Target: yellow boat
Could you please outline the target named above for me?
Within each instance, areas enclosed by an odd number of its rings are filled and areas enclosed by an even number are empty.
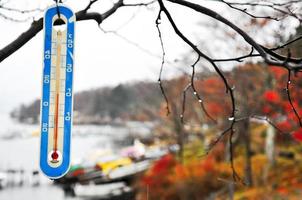
[[[99,161],[96,164],[95,169],[102,171],[102,172],[104,175],[108,175],[112,170],[120,167],[125,166],[132,164],[132,160],[131,159],[127,157],[123,157],[116,155],[109,155],[104,157]]]

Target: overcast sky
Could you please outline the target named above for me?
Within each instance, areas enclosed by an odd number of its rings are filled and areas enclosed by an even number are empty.
[[[74,92],[102,86],[112,85],[137,80],[147,80],[156,81],[158,76],[161,60],[161,49],[157,31],[154,24],[157,14],[157,6],[153,9],[139,8],[123,8],[103,23],[102,27],[107,30],[115,30],[122,27],[119,31],[120,34],[143,47],[146,51],[140,49],[113,34],[102,32],[94,21],[83,21],[76,24],[75,53]],[[43,46],[43,32],[40,33],[19,50],[0,64],[0,112],[8,112],[21,103],[29,103],[34,99],[40,97],[41,93],[42,60]],[[0,19],[0,27],[3,27],[0,33],[0,49],[14,39],[21,33],[29,27],[30,22],[26,23],[17,23]],[[176,59],[188,51],[184,44],[176,39],[176,37],[169,27],[163,27],[163,37],[166,38],[165,44],[167,47],[167,59],[172,60]],[[67,1],[66,4],[70,6],[75,11],[77,11],[85,6],[87,1],[75,1]],[[23,0],[16,8],[34,8],[39,7],[44,8],[46,4],[34,4]],[[194,21],[185,24],[183,20],[178,23],[184,27],[194,25]],[[110,5],[102,4],[104,10]],[[11,0],[12,3],[19,0]],[[12,8],[16,5],[11,4]],[[41,15],[37,13],[37,17]]]

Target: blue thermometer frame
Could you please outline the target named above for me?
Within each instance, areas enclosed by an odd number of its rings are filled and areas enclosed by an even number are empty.
[[[42,81],[43,82],[41,104],[41,121],[40,154],[40,168],[45,175],[52,179],[60,178],[68,172],[70,166],[71,136],[73,104],[73,69],[74,63],[73,59],[74,47],[74,33],[76,17],[71,9],[61,4],[58,4],[47,9],[44,18],[44,52],[43,56],[44,63]],[[58,159],[56,162],[51,161],[52,157],[50,154],[53,150],[51,145],[52,141],[51,140],[53,132],[50,126],[54,126],[54,114],[51,115],[52,110],[51,103],[54,98],[52,92],[53,88],[52,83],[52,77],[57,77],[57,70],[53,76],[55,70],[53,66],[57,59],[61,59],[56,62],[61,63],[57,69],[61,70],[58,76],[61,83],[60,87],[63,87],[62,92],[60,88],[59,93],[61,94],[63,103],[60,108],[61,117],[60,126],[61,127],[60,132],[60,151],[57,155]],[[58,18],[63,19],[66,25],[66,31],[62,34],[62,38],[59,42],[54,33],[54,23]],[[64,41],[58,45],[60,45],[60,50],[61,54],[57,56],[58,52],[57,45],[61,40]],[[64,78],[62,82],[60,75],[61,73]],[[56,116],[58,119],[58,115],[56,111]]]

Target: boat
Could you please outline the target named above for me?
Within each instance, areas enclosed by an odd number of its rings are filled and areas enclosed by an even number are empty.
[[[81,185],[77,184],[74,188],[74,192],[77,197],[85,199],[89,199],[108,200],[129,199],[134,198],[134,193],[132,189],[124,182],[117,182],[113,183],[110,183],[98,185],[91,184],[87,185]]]
[[[7,184],[7,180],[8,178],[6,173],[4,172],[0,172],[0,190],[4,188]]]

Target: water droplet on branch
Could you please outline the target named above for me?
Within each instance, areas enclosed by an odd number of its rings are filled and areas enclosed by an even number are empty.
[[[230,121],[234,121],[235,118],[232,116],[227,119]]]

